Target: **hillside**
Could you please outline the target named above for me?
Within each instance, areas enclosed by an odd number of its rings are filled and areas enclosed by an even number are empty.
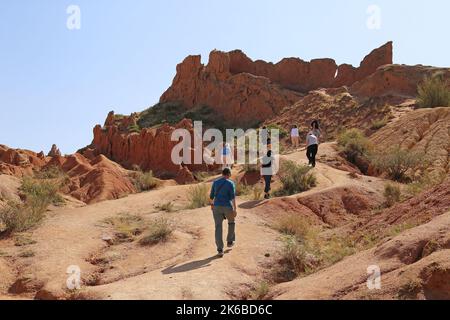
[[[338,66],[333,59],[318,59],[306,62],[298,58],[286,58],[277,63],[254,61],[238,50],[228,52],[212,51],[207,65],[202,65],[200,56],[188,56],[177,68],[175,79],[156,106],[128,115],[108,114],[104,123],[94,127],[92,143],[71,155],[62,155],[55,145],[45,154],[0,145],[0,299],[314,299],[450,299],[450,161],[450,108],[443,103],[432,108],[419,108],[418,89],[427,78],[440,79],[442,85],[431,88],[448,98],[450,70],[445,68],[392,64],[392,43],[388,42],[365,57],[358,68],[345,64]],[[271,198],[264,200],[259,170],[251,166],[234,166],[232,179],[236,182],[238,195],[237,242],[221,259],[215,255],[213,219],[207,201],[210,184],[221,174],[218,164],[175,164],[170,160],[173,147],[172,132],[183,128],[193,137],[195,120],[204,121],[204,128],[258,128],[264,125],[289,131],[292,125],[298,125],[301,136],[301,147],[293,149],[287,136],[281,140],[281,170],[273,179]],[[308,168],[303,140],[314,118],[320,121],[322,133],[316,167]],[[366,286],[370,266],[380,267],[382,288],[373,291]],[[80,272],[80,288],[75,290],[66,287],[73,269]],[[401,171],[400,175],[392,175],[390,169]]]

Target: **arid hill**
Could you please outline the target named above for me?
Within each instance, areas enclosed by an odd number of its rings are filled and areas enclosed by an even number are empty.
[[[446,107],[441,108],[425,109],[420,109],[410,112],[382,128],[371,136],[371,141],[380,149],[386,150],[394,146],[398,145],[402,148],[408,150],[412,153],[423,155],[424,159],[427,163],[427,173],[436,178],[442,178],[449,174],[450,170],[450,108]]]
[[[211,51],[207,66],[202,64],[200,56],[190,56],[177,66],[177,73],[170,88],[162,96],[159,104],[142,112],[124,116],[109,114],[104,126],[95,126],[93,143],[80,152],[88,157],[101,154],[129,169],[136,165],[145,170],[151,170],[161,177],[174,179],[180,183],[193,182],[193,171],[207,169],[204,165],[198,166],[186,165],[182,167],[170,162],[170,147],[175,144],[169,138],[175,128],[193,126],[183,119],[203,121],[205,127],[223,128],[244,127],[257,127],[263,123],[282,126],[288,132],[293,124],[298,124],[304,135],[312,118],[320,120],[324,134],[322,140],[332,141],[342,129],[357,127],[369,135],[380,129],[373,123],[387,123],[414,108],[418,85],[428,76],[439,74],[446,79],[450,76],[449,69],[418,66],[392,65],[392,42],[388,42],[365,57],[358,68],[345,64],[338,67],[333,59],[319,59],[308,62],[295,58],[284,59],[276,64],[252,60],[239,50],[229,52]]]
[[[276,64],[252,60],[240,51],[225,52],[213,51],[205,67],[198,56],[187,57],[178,67],[173,84],[163,95],[159,104],[142,112],[126,116],[109,113],[104,124],[95,126],[93,143],[74,154],[63,156],[55,144],[47,154],[0,146],[0,299],[369,299],[450,299],[450,177],[450,110],[446,106],[420,110],[416,101],[417,87],[427,75],[449,79],[450,69],[392,64],[392,46],[390,42],[368,55],[357,68],[347,65],[337,66],[332,59],[320,59],[307,62],[294,58],[284,59]],[[183,128],[193,134],[192,120],[205,120],[205,127],[276,125],[286,130],[297,123],[303,136],[313,119],[319,119],[323,130],[316,168],[308,169],[304,148],[292,149],[283,139],[282,170],[292,169],[273,176],[272,199],[263,200],[260,173],[251,166],[234,166],[232,177],[237,184],[238,224],[237,244],[220,259],[215,256],[214,227],[208,202],[209,186],[218,175],[217,166],[184,164],[176,165],[171,160],[172,147],[178,142],[170,141],[174,129]],[[347,158],[335,139],[342,129],[357,128],[368,136],[362,138],[372,152],[384,151],[396,145],[412,154],[423,154],[424,169],[410,175],[414,182],[388,180],[388,174],[374,170],[367,154],[368,171],[361,170]],[[55,180],[52,174],[65,182],[53,194],[65,196],[61,204],[24,193],[26,180]],[[381,288],[372,290],[367,287],[368,268],[376,266],[381,270]],[[67,290],[69,267],[80,267],[80,290]],[[159,183],[159,187],[146,189],[139,185],[138,177]],[[355,151],[362,146],[354,142]]]
[[[31,176],[41,171],[53,168],[58,168],[68,177],[63,192],[85,203],[93,203],[106,200],[116,199],[127,194],[134,193],[137,191],[131,180],[127,171],[107,158],[101,155],[88,159],[77,153],[73,155],[62,156],[57,151],[54,156],[44,156],[43,152],[37,154],[29,150],[12,149],[5,146],[0,146],[0,173],[11,176],[21,178],[25,176]],[[56,146],[51,150],[57,150]]]

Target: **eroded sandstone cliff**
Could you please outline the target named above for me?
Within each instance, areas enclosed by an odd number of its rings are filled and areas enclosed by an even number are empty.
[[[251,125],[265,120],[277,114],[284,108],[298,101],[304,93],[320,88],[334,88],[344,86],[349,86],[371,75],[381,66],[392,63],[392,42],[388,42],[365,57],[358,68],[347,65],[338,66],[333,59],[318,59],[307,62],[297,58],[286,58],[275,64],[259,60],[254,62],[241,51],[237,50],[231,52],[211,51],[207,66],[202,65],[200,56],[190,56],[177,66],[177,72],[172,85],[161,97],[160,103],[177,101],[183,103],[187,108],[191,108],[206,105],[214,109],[229,122],[238,125]]]

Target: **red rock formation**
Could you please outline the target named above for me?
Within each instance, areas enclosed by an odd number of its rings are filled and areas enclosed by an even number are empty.
[[[119,165],[111,161],[102,155],[96,156],[93,160],[89,160],[80,154],[77,153],[66,157],[55,156],[48,162],[47,167],[55,166],[60,168],[69,176],[70,181],[63,191],[77,199],[87,203],[94,203],[106,200],[116,199],[124,195],[136,192],[136,189],[129,177],[128,172]]]
[[[191,120],[184,120],[174,127],[167,124],[155,129],[143,129],[138,133],[134,133],[124,132],[120,130],[120,121],[106,122],[115,124],[103,127],[97,125],[94,129],[94,138],[90,147],[83,151],[89,157],[102,154],[127,168],[132,168],[136,166],[145,171],[151,170],[158,176],[166,178],[173,178],[179,183],[184,183],[193,182],[194,178],[191,171],[196,170],[208,170],[208,165],[192,165],[186,164],[186,167],[173,163],[171,159],[172,148],[179,143],[171,141],[172,132],[177,128],[181,128],[189,130],[192,135],[193,129]]]
[[[337,68],[335,61],[331,59],[318,59],[307,62],[297,58],[285,58],[276,64],[270,63],[260,60],[254,62],[250,59],[240,50],[236,50],[229,53],[231,63],[230,68],[231,74],[248,73],[265,77],[271,80],[272,82],[277,83],[288,89],[302,92],[306,92],[319,87],[332,87]]]
[[[228,53],[217,51],[211,52],[207,67],[201,65],[201,56],[190,56],[177,66],[177,73],[172,85],[161,97],[160,102],[180,101],[188,108],[207,105],[213,108],[228,121],[237,125],[246,125],[265,120],[279,113],[283,108],[296,102],[300,96],[293,91],[305,93],[318,88],[329,88],[349,85],[370,75],[379,67],[386,64],[392,64],[392,41],[375,50],[364,59],[358,69],[348,65],[337,66],[333,59],[318,59],[307,62],[297,58],[286,58],[275,64],[259,60],[254,62],[241,51],[237,50]]]
[[[334,88],[344,86],[349,86],[358,81],[370,75],[376,71],[378,67],[388,64],[392,64],[393,58],[392,49],[392,42],[389,42],[384,45],[374,50],[368,55],[363,60],[358,68],[345,64],[337,66],[335,61],[331,59],[317,59],[307,62],[297,58],[290,58],[284,59],[276,64],[269,63],[260,60],[254,62],[245,55],[242,51],[238,50],[230,52],[230,73],[235,74],[244,72],[266,77],[272,81],[292,90],[306,92],[320,88]]]
[[[116,199],[125,194],[135,193],[136,189],[129,177],[128,172],[117,164],[109,160],[103,156],[99,156],[89,159],[77,153],[73,155],[64,157],[57,154],[51,157],[44,157],[42,152],[38,154],[28,150],[12,149],[0,144],[0,173],[17,177],[31,176],[36,172],[51,167],[56,167],[61,168],[63,172],[67,173],[69,179],[68,183],[62,192],[86,203],[93,203],[105,200]]]
[[[177,66],[177,74],[172,85],[162,96],[160,102],[180,101],[189,108],[206,105],[216,110],[224,119],[237,125],[250,125],[264,120],[277,113],[284,107],[293,103],[298,99],[299,95],[271,82],[268,78],[258,77],[247,73],[231,74],[230,69],[230,54],[214,51],[210,55],[210,63],[205,67],[201,64],[201,56],[190,56]]]
[[[45,164],[45,158],[42,153],[37,154],[31,151],[18,149],[12,149],[0,144],[0,174],[4,174],[11,175],[19,177],[32,174],[34,169],[38,169],[42,168]]]
[[[61,152],[60,151],[55,144],[53,144],[51,149],[48,154],[49,157],[61,156]]]
[[[450,79],[450,68],[442,68],[428,67],[419,65],[415,66],[399,65],[387,65],[377,69],[375,73],[353,84],[350,90],[353,93],[360,96],[369,97],[374,97],[388,95],[396,95],[414,97],[417,95],[417,86],[423,81],[425,77],[440,74],[446,79]]]

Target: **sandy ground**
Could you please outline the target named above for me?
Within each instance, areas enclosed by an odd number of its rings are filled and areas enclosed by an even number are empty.
[[[37,243],[22,247],[15,247],[13,239],[0,239],[0,269],[5,276],[0,283],[0,299],[11,298],[62,298],[68,295],[66,284],[69,266],[78,266],[81,272],[81,277],[85,284],[80,292],[82,298],[117,299],[235,299],[237,292],[258,283],[280,247],[280,235],[270,225],[268,206],[273,200],[259,202],[253,206],[251,201],[239,198],[239,214],[237,220],[237,242],[235,247],[227,251],[225,257],[221,259],[216,257],[213,219],[209,208],[187,210],[187,193],[191,186],[166,186],[150,192],[133,195],[120,199],[77,208],[52,209],[43,223],[27,234]],[[144,248],[135,242],[111,246],[104,240],[110,237],[112,231],[102,223],[103,220],[124,213],[139,215],[147,220],[165,216],[176,230],[168,242]],[[315,170],[318,180],[318,186],[300,196],[306,196],[343,186],[359,186],[378,194],[383,187],[383,181],[375,178],[363,177],[352,179],[347,172],[319,163]],[[305,151],[298,151],[282,157],[301,163],[306,163]],[[175,212],[158,212],[154,207],[170,201],[175,204]],[[323,144],[318,154],[335,152],[332,144]],[[101,263],[93,263],[93,257],[108,257]],[[290,298],[309,297],[299,294],[280,296]],[[24,251],[32,251],[31,257],[23,257]],[[14,292],[7,292],[15,280]],[[307,284],[314,287],[314,278]],[[280,287],[281,292],[286,292],[286,288]]]

